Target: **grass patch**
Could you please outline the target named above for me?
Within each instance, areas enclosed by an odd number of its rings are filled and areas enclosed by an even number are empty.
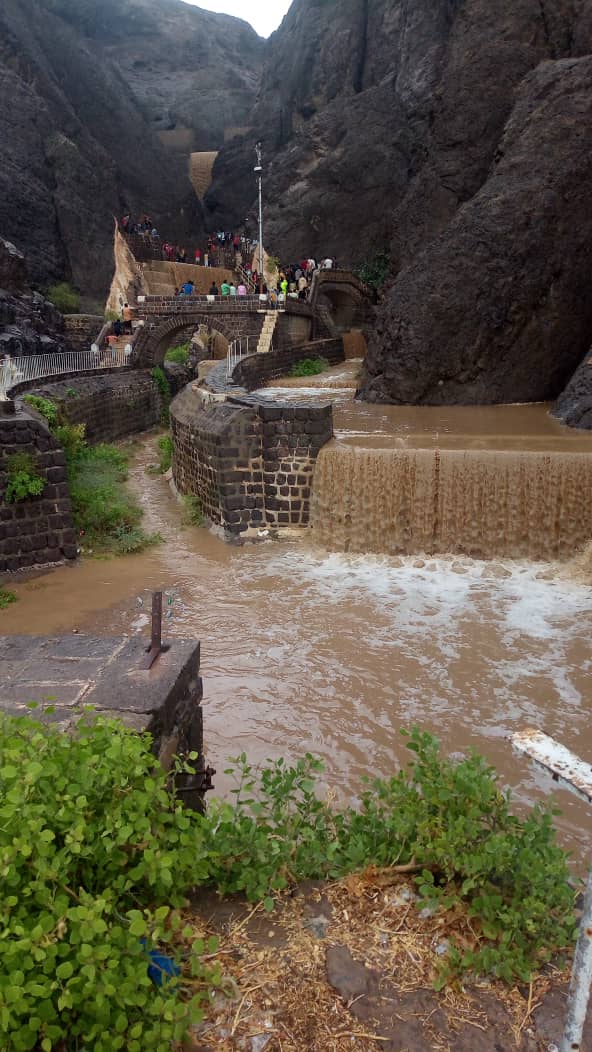
[[[167,350],[165,356],[165,360],[173,363],[185,365],[188,363],[189,357],[190,342],[188,341]]]
[[[147,534],[140,526],[143,511],[124,486],[128,476],[128,457],[114,445],[103,443],[90,448],[85,440],[85,424],[71,424],[61,413],[58,406],[50,400],[39,396],[26,396],[25,400],[44,416],[65,454],[74,525],[83,540],[81,547],[83,551],[101,554],[128,554],[141,551],[162,541],[160,533]]]
[[[204,517],[201,502],[198,496],[191,494],[183,496],[183,520],[184,524],[200,527],[204,525]]]
[[[319,357],[314,358],[306,358],[294,364],[289,375],[295,377],[303,377],[319,375],[325,371],[330,367],[326,359]]]
[[[124,484],[128,476],[128,460],[125,454],[111,444],[100,444],[94,447],[85,446],[73,455],[67,456],[68,474],[75,526],[83,538],[84,549],[99,553],[128,554],[140,551],[161,541],[160,534],[148,534],[140,528],[142,510],[126,489]]]
[[[157,445],[158,445],[159,455],[159,470],[161,474],[165,474],[171,467],[172,463],[173,443],[171,434],[167,434],[159,438]]]
[[[18,601],[18,598],[16,594],[8,589],[0,585],[0,610],[5,609],[12,604]]]

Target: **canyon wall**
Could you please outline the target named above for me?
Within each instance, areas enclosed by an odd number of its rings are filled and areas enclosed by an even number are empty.
[[[196,144],[223,141],[223,124],[242,121],[254,95],[252,66],[262,45],[253,30],[238,20],[210,14],[176,0],[40,0],[4,0],[0,9],[0,232],[26,254],[32,281],[41,285],[66,277],[88,298],[104,299],[111,279],[113,217],[126,209],[149,213],[167,236],[182,239],[197,238],[203,231],[202,213],[188,179],[188,156],[160,134],[191,111]],[[174,98],[179,100],[180,115],[175,108]]]

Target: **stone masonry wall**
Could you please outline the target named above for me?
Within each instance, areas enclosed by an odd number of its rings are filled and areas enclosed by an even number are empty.
[[[249,391],[255,390],[268,382],[289,374],[293,365],[307,358],[323,357],[332,365],[340,364],[345,358],[343,338],[319,340],[296,347],[286,346],[270,354],[251,355],[241,360],[235,368],[233,374],[234,383],[244,387]]]
[[[13,416],[0,415],[0,572],[13,571],[35,565],[51,563],[76,556],[76,537],[73,524],[66,474],[64,454],[45,425],[20,408]],[[18,502],[7,502],[4,497],[7,484],[10,458],[20,452],[31,456],[45,480],[45,486],[42,495]]]
[[[101,330],[104,324],[103,317],[96,315],[75,315],[64,315],[64,328],[68,343],[73,351],[86,351],[90,350],[91,345]]]
[[[73,424],[86,423],[86,439],[92,444],[107,441],[113,441],[124,436],[149,429],[159,422],[162,409],[162,402],[160,393],[148,370],[134,370],[124,372],[116,371],[99,375],[72,378],[39,385],[30,389],[28,393],[40,395],[58,404],[65,417]]]
[[[190,384],[171,404],[171,423],[173,438],[173,478],[179,492],[199,495],[205,515],[213,522],[223,526],[229,535],[247,535],[262,527],[300,527],[308,524],[310,492],[314,463],[320,449],[332,436],[332,406],[288,405],[268,402],[255,396],[242,398],[214,395]]]

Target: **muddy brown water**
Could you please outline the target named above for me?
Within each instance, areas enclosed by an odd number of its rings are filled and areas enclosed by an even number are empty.
[[[146,466],[155,459],[156,436],[147,434],[139,443],[130,480],[145,509],[145,527],[162,533],[164,544],[140,555],[101,561],[90,558],[11,584],[20,601],[0,613],[0,633],[86,632],[100,634],[147,633],[150,591],[159,587],[166,591],[165,634],[201,639],[207,757],[222,773],[227,757],[245,751],[254,762],[282,755],[292,760],[308,749],[326,761],[325,782],[345,800],[356,800],[363,775],[390,775],[408,756],[399,731],[415,722],[439,736],[448,754],[474,747],[499,769],[520,805],[547,798],[556,788],[550,779],[513,754],[507,737],[515,730],[533,725],[558,738],[585,758],[592,759],[592,731],[590,726],[592,602],[588,565],[508,559],[479,560],[463,556],[396,556],[329,551],[306,536],[234,548],[205,530],[183,525],[181,510],[164,479],[146,475]],[[581,860],[587,854],[591,829],[589,808],[561,790],[556,795],[563,812],[558,822],[563,840]],[[220,772],[215,780],[218,794],[228,794],[232,780]],[[534,415],[529,406],[523,414],[521,442]],[[575,438],[592,449],[591,438]]]

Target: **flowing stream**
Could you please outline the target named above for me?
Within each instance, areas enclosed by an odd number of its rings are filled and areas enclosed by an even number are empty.
[[[155,435],[145,435],[137,445],[130,481],[145,509],[145,528],[161,532],[164,543],[140,555],[101,561],[90,558],[12,584],[21,601],[0,612],[0,633],[84,632],[107,635],[148,632],[150,591],[159,587],[166,591],[165,635],[201,639],[207,759],[222,773],[226,758],[245,750],[253,761],[282,755],[293,759],[308,749],[326,760],[326,782],[346,799],[356,798],[362,775],[390,775],[407,756],[399,731],[415,722],[439,735],[448,753],[475,747],[498,767],[520,802],[545,798],[554,784],[513,754],[507,736],[515,729],[536,725],[588,758],[592,758],[592,732],[589,716],[592,629],[590,575],[585,560],[573,565],[501,559],[482,561],[464,556],[399,556],[328,551],[307,536],[239,548],[229,547],[206,530],[182,525],[182,512],[164,479],[146,474],[146,466],[155,459]],[[589,809],[562,791],[560,828],[565,841],[581,856],[590,835]],[[229,778],[220,772],[215,780],[218,794],[229,792]]]

